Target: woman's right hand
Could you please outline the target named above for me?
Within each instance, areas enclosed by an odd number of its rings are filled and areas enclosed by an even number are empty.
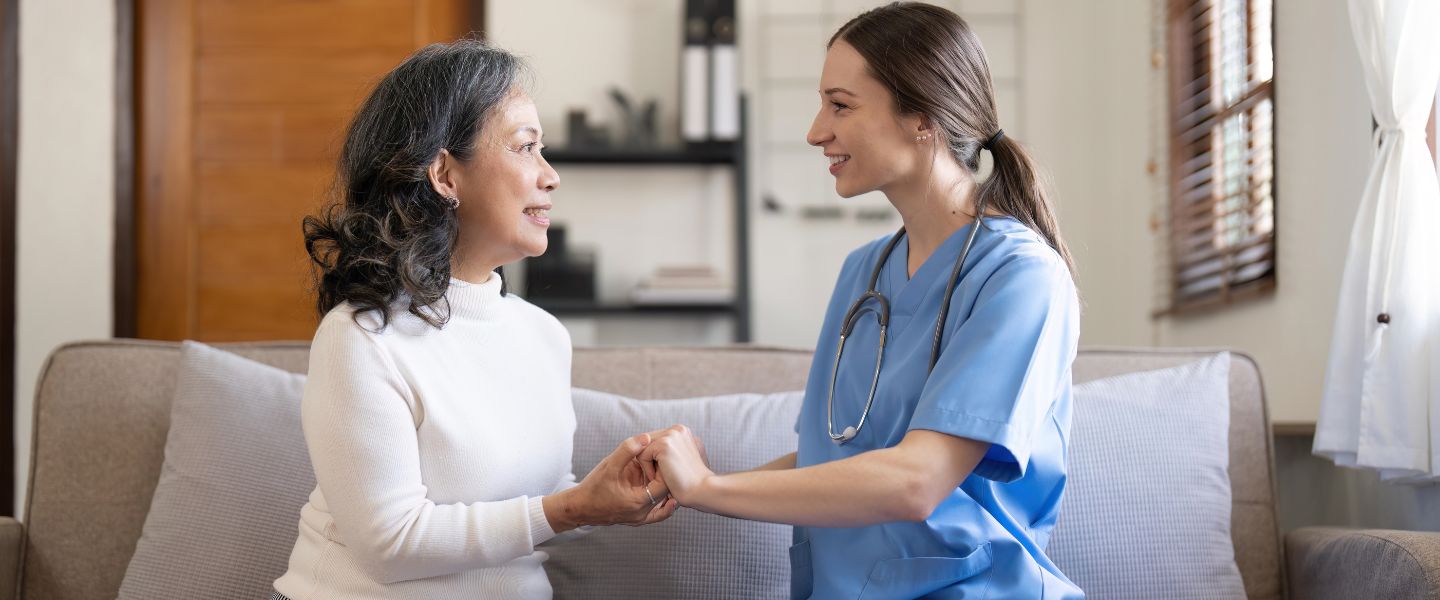
[[[658,523],[670,517],[678,507],[678,503],[672,498],[662,478],[647,479],[636,457],[652,440],[651,434],[641,434],[622,441],[613,452],[604,459],[575,487],[543,499],[545,511],[553,530],[558,533],[578,526],[622,524],[636,526]]]

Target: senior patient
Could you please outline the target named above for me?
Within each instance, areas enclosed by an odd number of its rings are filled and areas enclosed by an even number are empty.
[[[336,201],[319,216],[304,219],[305,246],[318,271],[318,310],[323,317],[313,340],[301,418],[318,485],[299,514],[299,533],[285,574],[274,582],[274,598],[305,600],[312,598],[550,598],[540,545],[560,533],[588,525],[656,523],[677,509],[662,482],[647,481],[635,459],[651,438],[644,434],[626,440],[577,485],[570,468],[575,420],[570,393],[571,345],[567,332],[553,316],[506,292],[499,265],[545,252],[551,196],[560,179],[541,154],[542,133],[535,105],[519,83],[523,65],[513,55],[478,41],[466,40],[420,49],[381,80],[351,123],[339,161]]]

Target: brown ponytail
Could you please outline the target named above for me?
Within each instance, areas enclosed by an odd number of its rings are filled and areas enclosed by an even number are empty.
[[[1074,265],[1072,257],[1062,238],[1044,185],[1034,162],[1028,151],[1019,143],[1003,135],[991,148],[993,163],[991,175],[980,184],[978,193],[986,204],[1012,216],[1043,236],[1063,259],[1074,277]]]
[[[901,114],[922,114],[929,118],[954,158],[973,173],[978,172],[980,152],[1000,129],[988,63],[978,38],[962,18],[945,8],[916,2],[896,2],[862,13],[842,26],[832,37],[828,46],[841,39],[856,49],[866,61],[869,72],[891,91]],[[1038,233],[1057,251],[1074,277],[1074,261],[1063,240],[1039,172],[1031,156],[1019,142],[1003,134],[990,147],[994,164],[990,176],[979,185],[978,196],[990,208],[1015,218]]]

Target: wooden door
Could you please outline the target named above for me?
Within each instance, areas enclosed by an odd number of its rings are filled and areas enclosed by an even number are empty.
[[[334,177],[334,164],[349,119],[376,81],[413,51],[432,42],[453,40],[472,31],[481,13],[475,0],[137,0],[137,190],[135,208],[136,336],[150,339],[215,341],[309,339],[317,323],[300,221],[326,202]]]

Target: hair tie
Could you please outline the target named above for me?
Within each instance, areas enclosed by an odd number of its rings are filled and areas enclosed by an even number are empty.
[[[1003,129],[1000,129],[982,144],[982,148],[993,151],[994,145],[1000,141],[1004,137],[1004,133]]]

